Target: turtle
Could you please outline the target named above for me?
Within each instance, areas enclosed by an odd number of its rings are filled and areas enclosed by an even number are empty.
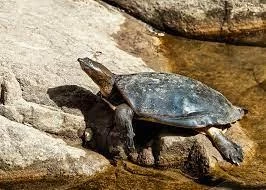
[[[129,74],[114,74],[102,64],[87,57],[84,58],[77,58],[82,70],[99,86],[101,98],[115,111],[115,124],[126,131],[126,136],[125,145],[130,152],[135,152],[134,138],[135,134],[132,124],[132,119],[143,120],[163,124],[163,126],[169,126],[185,128],[196,130],[201,129],[210,139],[216,148],[225,159],[233,164],[240,165],[244,158],[242,147],[233,141],[226,137],[220,126],[229,126],[242,118],[247,113],[246,109],[234,105],[224,96],[219,92],[197,80],[178,74],[158,72],[144,72]]]

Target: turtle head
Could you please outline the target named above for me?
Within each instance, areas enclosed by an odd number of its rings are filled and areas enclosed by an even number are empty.
[[[78,58],[78,62],[79,62],[81,67],[83,71],[87,73],[90,77],[99,87],[102,95],[106,97],[109,96],[112,90],[114,83],[114,74],[104,66],[101,64],[86,57],[87,58]]]

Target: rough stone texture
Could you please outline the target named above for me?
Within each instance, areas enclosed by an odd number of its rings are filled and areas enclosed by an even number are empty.
[[[38,130],[16,122],[12,122],[4,117],[0,116],[0,155],[1,153],[0,162],[0,181],[12,179],[12,175],[20,172],[18,171],[23,171],[25,175],[19,177],[26,179],[30,177],[43,177],[47,175],[54,176],[60,175],[71,176],[75,175],[86,176],[95,175],[96,172],[101,172],[109,166],[109,161],[102,156],[96,153],[69,146],[61,139],[56,139]],[[18,176],[14,176],[15,179]]]
[[[185,136],[179,136],[168,134],[164,134],[160,136],[159,149],[158,165],[164,167],[169,167],[173,166],[174,167],[176,166],[181,167],[187,160],[190,152],[197,138],[197,136],[200,136],[199,139],[205,137],[201,137],[201,134],[194,136],[187,137]]]
[[[114,4],[125,9],[130,13],[155,26],[163,30],[171,31],[177,34],[181,34],[190,37],[194,37],[202,39],[207,39],[232,42],[239,42],[265,46],[266,16],[266,5],[265,1],[255,0],[248,0],[244,1],[236,0],[226,0],[222,1],[210,0],[203,1],[197,0],[181,0],[183,1],[165,0],[146,1],[136,0],[129,1],[123,0],[105,0],[106,2]]]
[[[101,114],[105,114],[106,107],[99,109],[97,113],[97,105],[102,106],[103,103],[98,104],[95,94],[99,89],[93,82],[80,68],[76,58],[88,56],[102,63],[115,73],[129,73],[150,70],[141,59],[133,56],[118,48],[112,35],[119,31],[126,18],[121,13],[110,6],[101,4],[93,0],[79,1],[66,0],[62,1],[52,1],[17,0],[13,1],[0,1],[0,37],[1,41],[0,48],[0,110],[1,140],[0,144],[1,150],[0,161],[1,168],[0,181],[19,179],[24,175],[28,176],[71,175],[82,175],[89,176],[102,169],[108,165],[107,160],[93,152],[70,147],[61,140],[55,139],[50,136],[45,135],[44,131],[58,137],[62,138],[71,144],[81,144],[82,133],[87,126],[87,136],[101,135],[102,139],[97,142],[90,142],[100,147],[106,148],[105,140],[107,131],[100,131],[93,122],[95,118],[100,118]],[[111,118],[107,117],[107,121],[111,123]]]
[[[22,91],[19,84],[11,70],[4,67],[0,72],[1,84],[1,96],[2,104],[0,104],[0,114],[11,120],[33,126],[38,129],[44,131],[54,134],[59,135],[72,140],[73,141],[78,141],[78,137],[77,130],[84,130],[86,126],[83,117],[66,113],[57,108],[50,106],[42,105],[31,102],[25,101],[22,97]]]
[[[135,151],[137,152],[130,153],[129,158],[133,163],[136,163],[142,166],[154,166],[155,164],[155,156],[153,154],[153,149],[152,145],[155,144],[153,140],[150,140],[146,145],[141,148],[139,152]]]
[[[167,133],[163,132],[159,133],[159,142],[152,146],[153,151],[149,148],[144,148],[139,154],[138,158],[132,160],[139,164],[148,166],[155,165],[159,167],[166,168],[178,168],[182,170],[192,176],[197,177],[211,176],[216,177],[220,177],[215,174],[220,173],[221,176],[220,168],[230,168],[231,164],[224,160],[220,153],[218,151],[213,145],[209,138],[202,134],[198,134],[192,131],[188,131],[187,129],[174,133]],[[248,163],[255,153],[255,149],[256,145],[249,139],[242,128],[236,123],[226,131],[225,135],[238,144],[243,148],[244,156],[244,160],[241,165]],[[179,134],[178,136],[174,134]],[[153,160],[153,163],[150,162]]]
[[[49,98],[46,92],[48,88],[66,84],[70,85],[73,84],[89,88],[94,92],[97,92],[97,87],[82,71],[76,59],[83,56],[93,57],[110,68],[112,70],[120,73],[131,72],[148,69],[140,59],[129,55],[123,51],[117,48],[115,43],[112,39],[111,35],[119,30],[119,25],[123,23],[124,17],[118,12],[112,9],[107,8],[94,1],[90,0],[82,2],[65,1],[59,2],[50,1],[38,2],[29,0],[25,1],[6,1],[2,2],[1,14],[4,18],[1,23],[1,39],[3,39],[1,45],[1,61],[0,65],[11,69],[21,86],[23,98],[29,101],[49,105],[55,105]],[[129,67],[123,66],[126,61]]]
[[[0,80],[1,84],[0,91],[0,114],[14,121],[30,125],[41,130],[54,134],[60,135],[74,141],[78,141],[77,129],[84,129],[86,125],[84,121],[84,112],[91,108],[93,101],[86,101],[91,104],[85,105],[82,101],[89,96],[93,99],[93,93],[97,92],[98,88],[81,69],[76,59],[80,57],[88,56],[93,58],[104,64],[113,71],[117,73],[128,73],[149,70],[141,60],[130,55],[116,47],[116,43],[112,40],[112,35],[118,31],[125,18],[122,14],[110,7],[106,7],[92,0],[84,1],[67,1],[58,2],[52,1],[38,2],[31,0],[23,1],[2,1],[0,13],[1,17],[0,22],[0,37],[2,40],[0,46]],[[77,94],[82,91],[85,96],[82,99],[82,94]],[[60,105],[57,103],[61,97]],[[127,63],[126,68],[123,63]],[[67,103],[67,101],[71,102],[74,104]]]

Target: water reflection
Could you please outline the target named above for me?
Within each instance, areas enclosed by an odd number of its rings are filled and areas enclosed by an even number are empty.
[[[146,62],[149,66],[157,71],[172,72],[188,76],[199,80],[223,93],[233,104],[245,107],[249,110],[248,116],[241,121],[241,125],[246,129],[248,134],[258,145],[258,147],[255,158],[245,166],[229,168],[227,172],[239,183],[256,186],[266,184],[266,96],[266,48],[228,45],[222,43],[204,42],[174,37],[167,35],[161,38],[162,43],[159,51],[169,60],[163,63],[153,62]]]

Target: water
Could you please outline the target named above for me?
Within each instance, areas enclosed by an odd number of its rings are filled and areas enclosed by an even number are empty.
[[[245,165],[240,167],[232,167],[227,171],[238,185],[243,187],[266,188],[266,48],[242,46],[229,45],[221,43],[205,42],[175,37],[167,35],[161,38],[162,43],[159,49],[168,60],[167,62],[148,62],[150,67],[157,71],[177,73],[197,79],[214,88],[223,93],[233,104],[245,107],[249,110],[249,114],[240,122],[243,128],[247,130],[248,134],[253,141],[258,144],[256,151],[255,158]],[[225,182],[221,186],[230,184]]]

